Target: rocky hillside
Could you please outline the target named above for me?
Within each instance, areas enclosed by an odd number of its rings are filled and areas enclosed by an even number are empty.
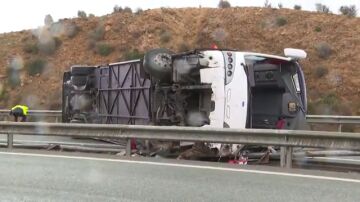
[[[311,113],[324,114],[360,114],[360,19],[334,15],[284,9],[244,8],[214,9],[199,8],[187,9],[158,9],[135,13],[123,11],[100,17],[85,17],[73,19],[64,19],[54,23],[49,23],[45,26],[35,30],[28,30],[0,35],[0,72],[1,76],[0,95],[1,108],[5,108],[17,103],[27,103],[31,108],[42,109],[58,109],[61,105],[61,87],[62,73],[74,64],[102,64],[139,57],[147,50],[154,48],[163,47],[178,51],[182,51],[194,48],[209,47],[213,42],[221,47],[274,54],[282,54],[283,48],[290,47],[305,49],[310,57],[302,62],[307,78]]]

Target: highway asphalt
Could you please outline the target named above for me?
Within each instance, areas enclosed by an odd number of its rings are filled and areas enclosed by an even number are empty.
[[[157,159],[129,159],[111,156],[69,153],[63,153],[43,152],[34,154],[27,151],[6,152],[3,149],[0,153],[0,168],[1,172],[0,179],[0,201],[167,201],[273,201],[360,201],[360,175],[352,173],[340,173],[294,170],[285,170],[277,168],[262,168],[248,166],[244,167],[225,164]]]

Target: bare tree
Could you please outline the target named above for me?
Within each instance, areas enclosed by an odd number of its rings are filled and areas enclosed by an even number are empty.
[[[315,3],[316,11],[322,13],[327,13],[325,14],[331,13],[331,12],[328,6],[325,5],[320,3],[317,3],[316,5]]]
[[[301,5],[294,5],[294,9],[297,10],[301,10],[302,9]]]
[[[85,11],[83,11],[79,10],[78,13],[78,17],[81,18],[87,18],[87,15]]]
[[[132,9],[129,7],[125,7],[123,11],[126,13],[132,13]]]
[[[270,2],[268,1],[270,0],[265,0],[264,5],[265,8],[272,8],[272,6]]]
[[[121,6],[115,5],[113,9],[113,13],[120,12],[124,11],[123,10],[123,8]]]
[[[356,17],[357,15],[357,10],[355,5],[350,5],[352,6],[341,6],[339,10],[343,15],[350,17]]]

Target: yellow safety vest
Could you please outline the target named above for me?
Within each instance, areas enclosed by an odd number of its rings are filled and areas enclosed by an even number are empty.
[[[24,115],[28,115],[28,110],[29,108],[27,106],[23,105],[18,105],[14,106],[11,110],[15,110],[17,108],[21,108],[24,114]]]

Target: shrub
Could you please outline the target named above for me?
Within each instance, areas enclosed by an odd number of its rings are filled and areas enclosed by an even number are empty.
[[[91,13],[87,16],[90,18],[94,18],[95,16],[95,15]]]
[[[52,16],[49,14],[45,16],[44,23],[46,26],[49,26],[54,22]]]
[[[5,90],[6,86],[5,85],[1,85],[0,83],[0,88],[1,86],[0,91],[0,99],[1,101],[5,101],[9,99],[9,95],[7,91]]]
[[[316,3],[318,4],[315,4],[316,10],[317,12],[324,13],[328,14],[331,13],[331,12],[328,6],[324,5],[320,3]]]
[[[83,11],[79,10],[77,14],[79,18],[87,18],[87,15],[85,11]]]
[[[39,51],[37,44],[34,42],[28,42],[26,43],[25,43],[23,47],[23,51],[30,54],[37,54]]]
[[[114,51],[114,47],[106,43],[98,43],[96,46],[96,53],[97,53],[102,56],[107,56],[109,55]]]
[[[321,27],[317,26],[316,26],[314,30],[316,32],[321,32],[322,31]]]
[[[357,15],[357,10],[355,5],[350,5],[352,6],[341,6],[339,10],[343,15],[350,17],[356,17]]]
[[[100,24],[93,30],[93,31],[89,33],[89,35],[90,39],[95,41],[99,41],[103,39],[105,34],[105,29],[104,25]]]
[[[324,96],[321,100],[321,103],[325,104],[329,106],[334,106],[338,104],[339,102],[339,100],[335,93],[328,93],[328,94]]]
[[[283,26],[287,24],[287,20],[284,16],[280,16],[276,18],[276,25],[280,27],[281,26]]]
[[[54,38],[56,48],[60,47],[62,44],[62,42],[60,38],[58,37],[53,37],[53,40]]]
[[[326,59],[332,54],[332,50],[330,46],[326,43],[322,42],[322,43],[317,44],[315,47],[317,51],[319,57],[321,58]]]
[[[316,114],[316,109],[317,107],[316,103],[312,102],[308,102],[307,109],[307,114]]]
[[[220,2],[218,4],[218,8],[230,8],[231,6],[231,4],[226,0],[220,0]]]
[[[297,10],[301,10],[302,9],[301,5],[294,5],[294,9]]]
[[[123,57],[125,61],[126,60],[131,60],[140,59],[144,57],[144,53],[139,52],[138,49],[132,49],[134,50],[129,50],[125,52]]]
[[[51,37],[46,40],[44,40],[38,41],[38,43],[37,45],[40,52],[41,53],[48,55],[50,55],[54,54],[57,49],[61,46],[62,42],[60,38],[58,37]]]
[[[322,66],[320,66],[315,69],[315,74],[316,78],[321,78],[328,74],[328,69]]]
[[[181,52],[189,51],[190,47],[189,48],[188,44],[183,42],[183,43],[180,44],[178,49],[180,53]]]
[[[88,41],[88,48],[91,49],[95,48],[97,43],[97,41],[94,41],[96,40],[90,38]]]
[[[162,30],[160,34],[160,39],[161,43],[168,43],[171,39],[171,33],[169,31],[163,30]]]
[[[27,71],[30,76],[33,76],[37,74],[41,74],[44,70],[46,65],[46,61],[42,59],[41,59],[37,58],[39,59],[34,59],[25,64],[25,67]]]
[[[40,52],[47,55],[51,55],[54,54],[57,49],[61,44],[62,43],[60,39],[56,37],[50,37],[49,39],[41,41],[39,41],[37,45]]]
[[[283,4],[282,3],[278,3],[278,8],[281,9],[283,8]]]
[[[265,8],[272,8],[272,6],[270,2],[268,1],[270,0],[265,0],[264,5]]]
[[[80,30],[80,28],[74,23],[69,23],[71,24],[67,24],[65,27],[65,35],[69,38],[73,38],[77,35]]]

